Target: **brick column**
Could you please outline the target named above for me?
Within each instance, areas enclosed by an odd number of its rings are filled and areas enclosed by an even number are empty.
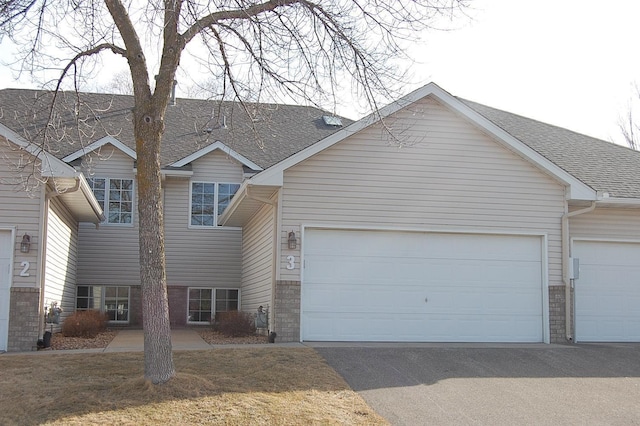
[[[295,281],[277,280],[275,288],[274,331],[277,333],[276,342],[300,342],[300,281]]]
[[[39,337],[40,322],[44,320],[40,316],[40,290],[36,288],[11,287],[8,341],[8,352],[27,351],[32,351],[37,350],[37,341]]]
[[[565,329],[565,314],[566,310],[565,299],[565,286],[549,286],[549,315],[550,337],[550,343],[567,343]]]

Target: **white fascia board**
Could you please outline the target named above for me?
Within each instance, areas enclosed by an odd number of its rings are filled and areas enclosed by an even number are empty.
[[[283,171],[312,156],[340,142],[348,137],[385,118],[405,107],[430,94],[436,88],[441,89],[434,83],[430,83],[394,102],[338,131],[301,151],[285,159],[253,177],[252,182],[257,185],[277,185],[282,186],[283,182]]]
[[[107,144],[111,144],[112,145],[136,161],[137,157],[136,152],[115,138],[111,136],[106,136],[98,140],[67,156],[62,159],[63,161],[68,163],[96,150]]]
[[[387,117],[405,107],[427,96],[433,97],[451,109],[469,120],[522,156],[570,188],[568,194],[568,199],[585,200],[596,200],[596,191],[571,175],[540,154],[535,151],[457,99],[434,83],[429,83],[398,100],[380,109],[378,113],[374,113],[333,134],[313,145],[286,159],[253,177],[252,182],[257,185],[282,185],[284,170],[341,141],[347,137]]]
[[[220,150],[244,165],[254,170],[262,170],[264,169],[242,155],[238,153],[220,141],[217,141],[204,148],[170,165],[173,167],[182,167],[190,163],[215,150]]]
[[[97,219],[97,223],[107,220],[100,204],[95,197],[95,196],[84,175],[80,173],[77,177],[79,181],[79,187],[84,196],[91,207]]]
[[[434,85],[431,95],[451,109],[466,118],[503,143],[510,149],[531,162],[536,166],[549,174],[570,188],[567,198],[579,200],[588,200],[592,201],[597,199],[597,192],[592,188],[582,182],[546,158],[517,139],[471,108],[460,101],[453,96],[436,85]]]
[[[44,150],[39,146],[29,142],[24,138],[4,125],[0,124],[0,136],[1,136],[18,146],[41,161],[41,168],[40,172],[43,177],[50,177],[73,178],[77,177],[77,172],[70,166],[53,155]]]
[[[604,196],[606,197],[599,198],[596,205],[600,206],[617,207],[615,206],[624,207],[640,207],[640,199],[636,198],[622,198],[612,197]]]
[[[231,217],[238,207],[247,196],[248,192],[249,180],[245,180],[241,185],[234,196],[222,215],[218,217],[218,223],[224,226],[228,219]]]
[[[185,177],[189,177],[193,176],[193,171],[187,170],[173,170],[161,169],[160,173],[164,176]],[[137,169],[134,169],[134,172],[137,172]]]

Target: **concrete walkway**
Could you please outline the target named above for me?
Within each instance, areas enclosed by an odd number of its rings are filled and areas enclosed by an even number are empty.
[[[115,337],[104,350],[104,352],[128,352],[143,351],[144,345],[143,330],[127,330],[119,330]],[[205,342],[195,330],[189,329],[172,329],[171,334],[172,346],[173,350],[202,350],[211,349],[212,346]]]

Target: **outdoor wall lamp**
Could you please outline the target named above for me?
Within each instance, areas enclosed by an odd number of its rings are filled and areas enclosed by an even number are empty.
[[[296,236],[294,231],[290,231],[288,235],[288,248],[292,250],[297,248],[297,241]]]
[[[25,233],[22,238],[22,240],[20,246],[20,251],[23,253],[28,253],[30,250],[31,241],[31,237],[27,234]]]

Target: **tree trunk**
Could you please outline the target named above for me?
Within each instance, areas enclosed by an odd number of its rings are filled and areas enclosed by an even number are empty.
[[[164,383],[176,374],[173,362],[166,279],[163,213],[161,193],[160,155],[160,144],[164,130],[163,114],[154,109],[150,102],[145,106],[138,105],[134,114],[134,127],[137,149],[137,183],[140,248],[140,269],[142,308],[144,335],[144,377],[155,384]]]

